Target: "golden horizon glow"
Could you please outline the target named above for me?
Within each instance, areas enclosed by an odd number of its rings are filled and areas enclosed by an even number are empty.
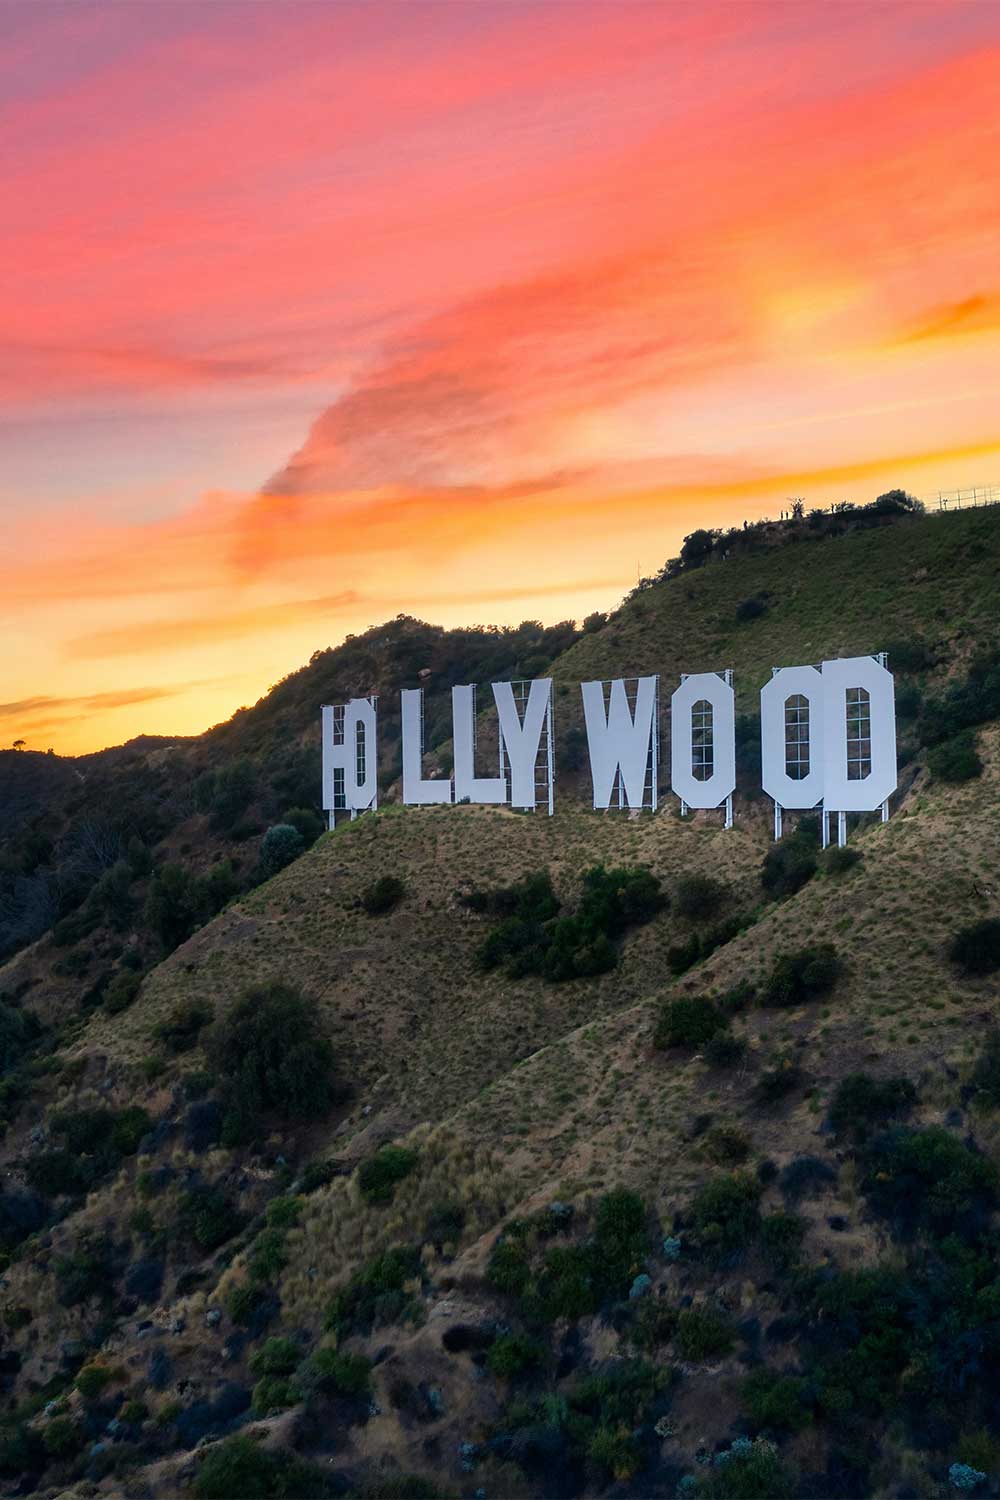
[[[1000,480],[1000,10],[964,3],[632,4],[302,5],[26,7],[0,0],[7,35],[0,116],[12,141],[5,186],[2,504],[7,545],[0,563],[0,616],[8,646],[0,673],[0,740],[77,754],[142,733],[194,733],[229,716],[319,649],[402,611],[450,625],[572,618],[614,606],[637,576],[654,572],[693,528],[776,514],[793,494],[819,506],[901,485],[919,495]]]

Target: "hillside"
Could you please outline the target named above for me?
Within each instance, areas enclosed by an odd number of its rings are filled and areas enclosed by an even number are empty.
[[[85,901],[0,969],[4,1186],[0,1222],[6,1254],[1,1363],[7,1413],[0,1454],[6,1492],[51,1495],[665,1496],[885,1496],[1000,1492],[998,1208],[1000,1196],[999,942],[950,957],[959,931],[1000,917],[1000,699],[997,647],[1000,511],[825,532],[790,526],[781,540],[655,581],[581,634],[456,640],[404,621],[322,657],[234,721],[189,744],[140,750],[101,772],[100,797],[154,802],[167,830],[117,854],[99,911]],[[209,875],[257,845],[238,823],[272,815],[261,792],[285,743],[307,755],[318,701],[424,678],[438,708],[432,760],[448,764],[447,687],[542,667],[546,648],[557,685],[557,733],[572,729],[580,679],[659,670],[669,692],[680,672],[732,665],[749,745],[757,690],[774,666],[884,648],[897,658],[903,770],[891,821],[853,824],[849,856],[816,853],[807,819],[786,837],[787,866],[775,867],[768,806],[746,775],[729,832],[717,816],[594,814],[577,764],[564,756],[553,819],[473,806],[409,810],[393,804],[391,719],[386,722],[384,808],[318,838],[282,871],[239,890],[239,867],[216,916],[203,905],[165,956],[137,922],[169,863]],[[498,932],[514,907],[535,942],[543,903],[549,929],[586,911],[586,872],[603,864],[633,895],[577,977],[555,981]],[[253,763],[255,795],[227,828],[190,793],[191,776],[220,775],[235,757]]]

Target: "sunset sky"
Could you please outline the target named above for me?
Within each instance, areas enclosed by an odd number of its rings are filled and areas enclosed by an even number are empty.
[[[1000,3],[682,3],[369,0],[365,3],[0,2],[0,454],[0,626],[0,741],[77,753],[148,733],[195,732],[227,716],[319,649],[402,611],[447,624],[563,619],[614,605],[640,572],[653,573],[692,528],[777,513],[792,494],[815,506],[903,485],[918,495],[1000,479]]]

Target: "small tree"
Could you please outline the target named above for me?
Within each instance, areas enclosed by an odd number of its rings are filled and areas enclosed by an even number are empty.
[[[262,879],[266,880],[272,877],[302,854],[305,848],[305,843],[302,835],[296,827],[286,823],[282,823],[273,826],[267,830],[261,843],[259,859],[259,868]]]
[[[293,1119],[316,1119],[326,1114],[336,1098],[333,1045],[321,1032],[316,1004],[291,986],[276,982],[248,989],[245,997],[216,1028],[210,1046],[210,1055],[223,1085],[228,1108],[223,1133],[226,1143],[235,1144],[252,1138],[265,1111]]]

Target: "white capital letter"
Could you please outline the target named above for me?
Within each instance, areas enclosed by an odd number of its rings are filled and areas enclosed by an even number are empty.
[[[551,679],[540,679],[531,682],[522,725],[510,682],[492,685],[500,723],[501,734],[511,773],[510,794],[511,805],[520,808],[532,808],[536,805],[535,770],[542,730],[551,704]]]
[[[452,687],[455,802],[466,800],[478,804],[504,804],[506,800],[506,782],[504,777],[478,778],[475,774],[475,687],[470,684]]]
[[[815,807],[824,795],[824,714],[825,692],[823,675],[812,665],[779,669],[760,692],[761,713],[762,787],[782,808],[803,809]]]
[[[695,808],[715,808],[725,801],[735,788],[735,709],[733,688],[718,673],[703,673],[688,676],[671,698],[671,789],[682,801]],[[697,714],[698,724],[692,723]]]
[[[872,656],[824,661],[822,669],[825,703],[824,808],[844,812],[875,810],[895,791],[898,779],[896,749],[894,682],[891,673]]]
[[[329,705],[322,706],[322,777],[324,810],[335,810],[335,770],[340,769],[344,774],[344,810],[363,811],[376,805],[377,777],[376,711],[371,699],[352,699],[343,710],[343,738],[338,740],[335,735],[336,708]]]
[[[609,707],[605,714],[604,684],[598,681],[581,684],[593,786],[593,804],[595,808],[609,808],[616,775],[620,769],[627,805],[631,808],[643,807],[657,693],[657,677],[647,676],[638,679],[634,720],[629,706],[624,680],[611,681]],[[652,804],[655,808],[656,787],[652,791]]]
[[[402,760],[403,776],[403,802],[409,805],[425,805],[451,802],[451,784],[447,779],[424,779],[422,773],[423,742],[422,701],[422,689],[403,689],[401,693]]]

